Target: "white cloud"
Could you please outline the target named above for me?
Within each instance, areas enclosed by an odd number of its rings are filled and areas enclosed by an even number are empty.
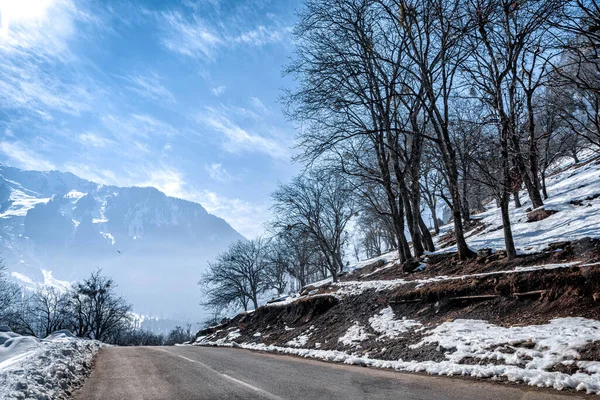
[[[165,34],[162,40],[163,46],[172,51],[193,58],[205,58],[210,60],[214,59],[214,54],[217,48],[223,44],[223,39],[201,19],[195,16],[190,20],[186,20],[179,12],[166,12],[161,15],[164,24]]]
[[[78,16],[77,9],[70,0],[2,0],[0,4],[0,13],[1,17],[0,28],[0,50],[9,53],[20,54],[34,51],[38,57],[53,59],[67,56],[67,50],[66,41],[74,34],[74,19]]]
[[[36,112],[41,116],[48,115],[45,109],[50,109],[70,114],[77,115],[84,111],[90,110],[94,97],[89,88],[78,84],[62,81],[53,74],[32,62],[2,56],[0,51],[0,102],[5,108],[14,109],[25,109]]]
[[[259,98],[255,97],[251,97],[250,101],[253,108],[260,113],[264,115],[266,115],[271,114],[269,110]]]
[[[107,147],[116,144],[109,139],[102,137],[90,132],[89,132],[78,135],[78,141],[83,144],[90,147],[101,148]]]
[[[161,103],[167,102],[170,103],[175,103],[175,98],[171,91],[164,85],[163,80],[156,72],[151,72],[146,75],[131,75],[125,78],[130,84],[128,88],[138,94],[148,99]]]
[[[118,116],[110,114],[102,117],[101,119],[103,123],[111,132],[114,136],[124,141],[135,138],[168,137],[178,135],[179,131],[169,124],[146,114],[132,114],[125,116]]]
[[[163,29],[163,35],[161,42],[164,47],[174,52],[193,58],[214,61],[217,51],[221,48],[232,48],[238,46],[260,47],[269,44],[289,41],[291,27],[282,27],[277,24],[270,26],[260,25],[254,28],[242,31],[238,27],[240,23],[239,17],[228,21],[219,20],[218,23],[212,23],[197,14],[198,10],[192,16],[187,17],[176,11],[164,12],[158,15]]]
[[[21,142],[8,142],[4,141],[0,143],[0,152],[4,154],[9,159],[10,159],[14,166],[24,169],[46,171],[55,169],[55,166],[50,162],[44,159],[38,154],[32,150],[28,146],[24,146]]]
[[[282,42],[288,39],[292,29],[289,27],[282,28],[276,27],[266,27],[261,25],[253,29],[242,33],[233,39],[237,44],[248,45],[258,47],[273,43]]]
[[[226,86],[218,86],[211,89],[211,93],[215,96],[218,97],[225,92],[226,88]]]
[[[213,163],[205,166],[205,171],[209,174],[210,178],[216,181],[223,182],[231,181],[237,179],[229,174],[227,170],[219,163]]]
[[[187,190],[187,184],[184,179],[182,174],[178,170],[171,168],[165,167],[163,168],[149,171],[149,176],[147,181],[139,183],[135,186],[150,186],[155,187],[169,196],[191,200],[195,197],[194,193]]]
[[[0,107],[11,109],[24,109],[31,112],[36,112],[43,118],[51,110],[77,115],[92,108],[98,88],[94,83],[77,71],[79,59],[69,48],[69,43],[79,32],[79,23],[88,24],[98,23],[95,18],[78,8],[72,0],[0,0],[1,27],[0,44]]]
[[[247,238],[252,238],[263,234],[265,229],[264,224],[272,217],[267,205],[255,204],[239,199],[231,199],[211,191],[204,191],[198,194],[198,201],[211,213],[225,219],[231,226]]]
[[[274,158],[285,159],[289,158],[290,153],[285,144],[280,139],[273,137],[265,137],[248,131],[236,124],[223,114],[209,107],[206,113],[202,114],[197,117],[198,122],[203,124],[222,135],[223,139],[222,145],[223,149],[231,153],[246,152],[256,152],[266,154]]]

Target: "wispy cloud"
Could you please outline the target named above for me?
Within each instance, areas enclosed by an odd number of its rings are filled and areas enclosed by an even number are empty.
[[[151,72],[145,75],[141,74],[124,77],[129,84],[128,88],[139,95],[150,100],[160,103],[175,103],[175,98],[172,92],[166,87],[162,78],[156,72]]]
[[[21,61],[10,58],[4,58],[0,63],[0,102],[4,108],[13,109],[26,109],[31,111],[35,110],[40,113],[45,113],[47,109],[70,114],[77,115],[84,111],[90,110],[93,96],[88,87],[72,82],[66,82],[49,73],[40,66],[28,61]]]
[[[75,115],[90,110],[98,87],[85,76],[80,75],[76,69],[79,62],[79,57],[70,50],[69,44],[79,33],[79,27],[97,23],[94,16],[79,8],[80,3],[76,4],[70,0],[39,0],[32,3],[24,1],[0,1],[1,25],[0,30],[0,105],[6,109],[21,109],[47,115],[48,111],[56,111]]]
[[[200,114],[197,118],[197,121],[203,124],[217,133],[221,134],[223,149],[230,153],[247,152],[252,152],[263,153],[275,158],[280,158],[284,159],[289,158],[290,153],[286,145],[279,138],[273,137],[265,137],[255,133],[250,132],[235,123],[222,113],[213,108],[208,107],[205,113]]]
[[[223,182],[231,181],[237,179],[229,173],[223,166],[222,164],[218,163],[213,163],[205,166],[205,170],[208,174],[210,178],[216,181]]]
[[[77,138],[80,143],[89,147],[98,148],[103,148],[115,145],[115,143],[111,140],[90,132],[86,132],[79,135]]]
[[[119,176],[114,172],[108,169],[98,167],[89,163],[71,162],[66,162],[60,169],[72,173],[81,178],[86,179],[99,184],[125,186],[132,186],[134,182],[127,179],[120,175]]]
[[[289,40],[292,29],[289,27],[266,27],[261,25],[253,29],[246,31],[233,38],[233,41],[239,44],[248,45],[258,47],[273,43],[283,42]]]
[[[275,43],[284,43],[290,40],[292,28],[287,26],[281,26],[276,22],[271,26],[260,25],[246,30],[239,28],[240,22],[239,17],[231,21],[213,20],[201,17],[196,9],[194,14],[185,17],[182,13],[175,11],[161,12],[159,18],[163,27],[163,35],[161,42],[164,47],[176,53],[193,58],[214,61],[220,48],[233,48],[237,46],[249,47],[259,47]]]
[[[0,144],[0,152],[4,154],[4,156],[11,160],[12,165],[25,169],[32,170],[38,170],[45,171],[55,169],[55,165],[46,160],[40,155],[35,152],[30,148],[17,141],[13,142],[3,141]]]
[[[122,139],[141,138],[147,138],[159,136],[172,136],[176,135],[180,132],[171,125],[147,114],[132,114],[124,116],[119,116],[110,114],[101,118],[104,125],[112,132],[114,136]]]
[[[168,49],[172,51],[189,57],[196,58],[214,59],[215,52],[218,47],[223,44],[223,40],[221,36],[204,21],[200,18],[195,16],[191,18],[187,19],[179,12],[166,12],[161,14],[164,25],[164,36],[161,43]]]
[[[41,0],[32,5],[24,1],[4,1],[0,3],[0,50],[6,53],[19,54],[34,52],[40,57],[50,60],[69,56],[66,42],[74,33],[75,20],[79,13],[74,4],[69,0]]]
[[[218,86],[211,89],[211,93],[215,96],[218,97],[225,92],[226,88],[226,86],[221,86]]]
[[[250,101],[253,108],[258,112],[263,115],[267,115],[270,114],[270,111],[258,97],[251,97]]]

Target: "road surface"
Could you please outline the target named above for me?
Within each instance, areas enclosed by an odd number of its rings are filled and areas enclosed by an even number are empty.
[[[82,388],[73,394],[76,400],[147,400],[170,399],[178,400],[201,399],[259,399],[288,400],[383,399],[405,400],[414,399],[495,399],[559,399],[590,398],[584,395],[575,396],[568,393],[480,381],[410,374],[345,365],[328,363],[288,356],[258,353],[240,349],[196,347],[111,347],[102,349],[97,359],[93,372]]]

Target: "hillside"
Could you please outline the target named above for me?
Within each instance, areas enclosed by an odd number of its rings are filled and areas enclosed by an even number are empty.
[[[229,346],[284,353],[336,362],[433,374],[456,375],[524,383],[531,385],[600,393],[600,217],[600,157],[590,156],[575,166],[564,159],[548,179],[548,196],[543,219],[534,218],[524,193],[521,208],[510,210],[518,253],[518,258],[509,262],[504,253],[499,210],[491,203],[486,212],[475,216],[467,234],[467,243],[478,253],[476,259],[459,261],[447,225],[436,239],[437,252],[425,254],[414,272],[405,272],[393,253],[356,264],[336,283],[327,280],[307,286],[301,292],[281,301],[265,305],[252,312],[241,314],[221,325],[199,331],[194,345]]]
[[[199,306],[200,296],[196,283],[206,263],[232,241],[243,237],[224,220],[210,214],[199,204],[167,196],[155,188],[105,186],[79,178],[71,173],[27,171],[0,165],[0,251],[12,276],[25,286],[33,286],[39,282],[56,285],[82,278],[97,268],[102,268],[105,274],[114,277],[120,290],[138,313],[168,318],[195,321],[201,319]],[[176,293],[179,295],[166,298],[157,293]]]

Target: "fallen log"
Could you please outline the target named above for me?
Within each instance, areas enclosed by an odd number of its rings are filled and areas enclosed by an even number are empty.
[[[399,300],[391,300],[387,303],[392,304],[402,304],[413,303],[417,303],[422,301],[422,299],[415,299],[407,300],[401,299]]]
[[[541,296],[547,292],[547,290],[537,290],[535,291],[526,292],[520,293],[513,293],[513,296],[518,297],[516,298],[522,297]]]
[[[500,297],[500,295],[475,295],[473,296],[466,296],[450,297],[449,300],[452,301],[481,301],[492,300]]]

